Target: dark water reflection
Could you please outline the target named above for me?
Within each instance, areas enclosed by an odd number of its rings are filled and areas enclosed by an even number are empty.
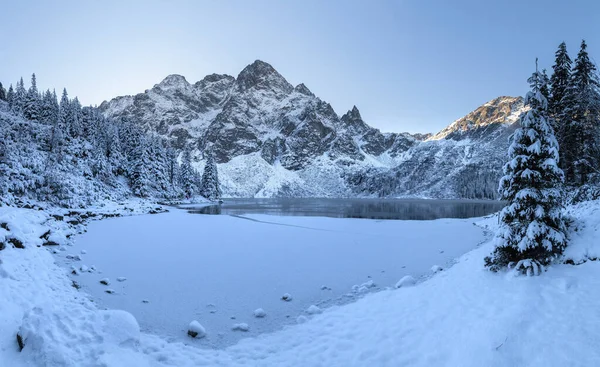
[[[292,216],[319,216],[339,218],[358,218],[408,220],[429,220],[441,218],[467,218],[484,216],[499,211],[505,204],[497,201],[444,200],[402,199],[327,199],[283,198],[281,199],[225,199],[223,204],[198,207],[185,206],[189,212],[195,214],[226,215],[262,214]]]

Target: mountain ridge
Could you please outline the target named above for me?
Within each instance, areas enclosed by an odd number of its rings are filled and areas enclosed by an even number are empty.
[[[192,84],[181,75],[171,74],[150,89],[133,96],[121,96],[102,103],[99,108],[106,117],[134,120],[147,130],[169,138],[178,149],[192,149],[197,169],[203,168],[202,151],[210,146],[224,178],[224,194],[234,196],[426,196],[447,198],[468,196],[495,197],[489,187],[480,193],[466,195],[454,189],[441,190],[441,183],[467,169],[488,177],[484,186],[488,187],[499,173],[501,155],[506,152],[509,131],[524,108],[521,97],[498,97],[479,107],[435,134],[383,133],[365,122],[356,106],[339,116],[330,104],[316,97],[304,83],[293,86],[268,63],[256,60],[241,71],[237,77],[223,74],[211,74]],[[434,171],[445,172],[447,177],[414,176],[425,165]],[[477,151],[494,162],[490,167],[472,156]],[[244,165],[258,168],[256,173],[241,174]],[[373,182],[375,176],[385,183],[386,188]],[[413,177],[413,183],[421,183],[417,189],[405,177]],[[420,181],[422,177],[429,177],[427,182]],[[255,182],[251,189],[249,182]]]

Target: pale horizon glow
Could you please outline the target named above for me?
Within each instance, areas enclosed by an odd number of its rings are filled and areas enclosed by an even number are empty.
[[[238,1],[74,1],[48,2],[39,0],[4,3],[0,19],[6,32],[0,47],[0,80],[7,88],[22,76],[27,86],[32,72],[36,73],[39,89],[56,88],[58,94],[65,86],[71,97],[77,96],[84,105],[95,105],[117,96],[141,93],[171,74],[181,74],[192,84],[211,73],[237,75],[244,67],[257,59],[270,63],[293,85],[303,83],[320,98],[330,103],[340,116],[356,105],[367,123],[384,131],[436,132],[489,100],[502,95],[523,95],[527,89],[526,79],[531,74],[535,58],[540,57],[540,66],[550,69],[558,43],[566,40],[570,56],[575,59],[582,37],[587,40],[591,57],[600,54],[600,37],[597,26],[600,5],[593,1],[574,1],[559,7],[540,0],[523,2],[514,0],[491,4],[474,0],[446,1],[316,1],[288,2],[260,0],[254,2]]]

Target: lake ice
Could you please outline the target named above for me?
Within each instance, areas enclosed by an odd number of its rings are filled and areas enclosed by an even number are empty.
[[[86,232],[76,238],[75,245],[59,255],[59,261],[66,266],[84,267],[89,270],[73,277],[100,307],[128,310],[136,317],[143,331],[157,334],[173,340],[221,349],[243,338],[274,331],[312,317],[314,311],[350,302],[366,293],[394,286],[403,276],[410,275],[417,279],[431,275],[434,264],[445,268],[455,258],[474,248],[486,238],[483,230],[473,225],[473,219],[443,219],[423,221],[380,220],[247,214],[239,216],[221,215],[192,215],[181,209],[172,209],[170,213],[109,219],[90,223]],[[194,340],[187,336],[188,325],[195,319],[206,329],[206,337]],[[79,254],[81,261],[66,258],[70,254]],[[256,317],[254,311],[263,308],[264,317]],[[292,297],[290,301],[281,300],[286,292]],[[248,330],[241,328],[239,324],[248,324]],[[108,279],[108,286],[99,282]]]

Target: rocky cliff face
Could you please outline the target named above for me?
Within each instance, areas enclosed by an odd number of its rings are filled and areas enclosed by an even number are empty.
[[[192,85],[179,75],[170,75],[151,89],[134,96],[118,97],[101,105],[100,109],[108,117],[130,119],[139,123],[148,130],[170,138],[176,147],[191,146],[196,152],[198,170],[202,168],[201,151],[211,145],[219,166],[225,196],[352,196],[357,195],[380,196],[426,195],[438,197],[489,196],[487,188],[478,194],[464,193],[459,183],[473,175],[488,175],[486,183],[496,179],[507,144],[507,138],[522,106],[521,98],[499,97],[458,120],[434,136],[429,134],[383,133],[364,122],[356,106],[340,117],[328,103],[315,96],[304,84],[293,86],[268,63],[256,61],[241,71],[237,77],[213,74]]]

